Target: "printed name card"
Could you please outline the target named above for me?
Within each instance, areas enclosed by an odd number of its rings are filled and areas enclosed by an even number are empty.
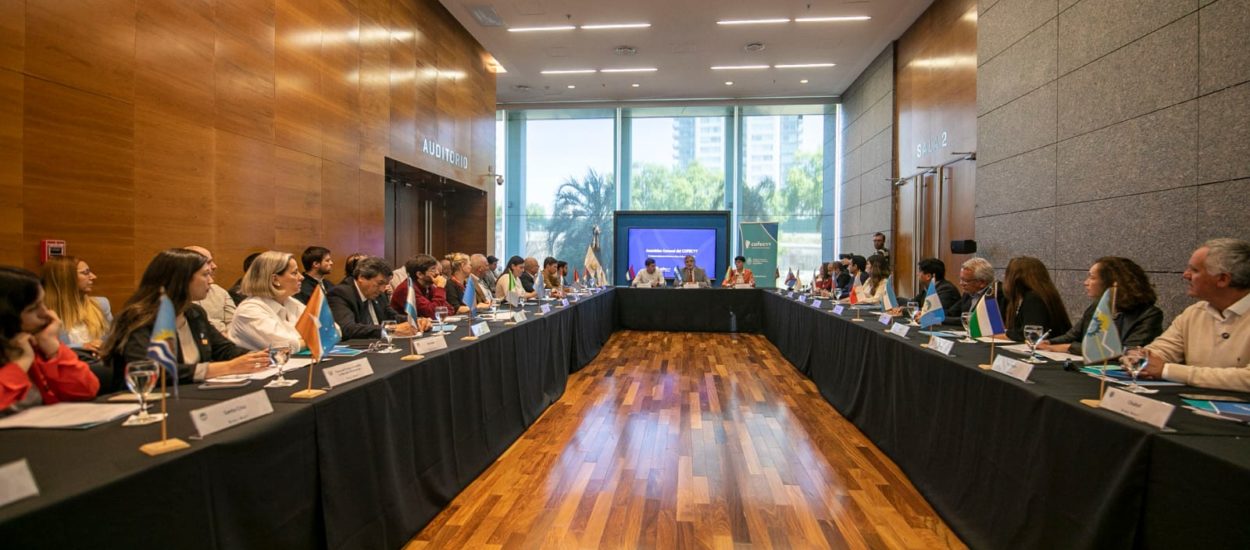
[[[1174,405],[1115,388],[1108,388],[1100,402],[1100,407],[1161,429],[1165,427],[1171,415],[1175,409]]]
[[[816,308],[820,308],[822,305],[822,300],[818,299],[814,299],[811,304],[812,307]]]
[[[433,335],[423,338],[414,339],[414,345],[415,353],[419,355],[424,355],[434,351],[442,350],[448,347],[446,339],[444,335],[440,334],[435,336]]]
[[[747,289],[754,288],[754,286],[750,284],[742,283],[736,283],[738,284],[734,284],[733,288],[738,289]]]
[[[361,358],[352,361],[323,369],[323,374],[331,387],[336,387],[358,379],[372,375],[374,372],[367,358]]]
[[[840,305],[836,305],[833,309],[833,313],[836,315],[842,315],[845,310],[844,306]]]
[[[205,437],[209,435],[272,413],[273,407],[264,389],[202,408],[190,411],[192,421],[200,437]]]
[[[806,296],[800,294],[797,298],[797,302],[800,303],[806,303]]]
[[[944,355],[950,355],[953,347],[954,341],[945,339],[931,335],[927,346],[928,348]]]
[[[910,328],[908,325],[900,323],[896,323],[890,327],[889,331],[893,334],[902,337],[906,338],[909,332]]]
[[[1032,364],[1026,363],[1012,359],[1003,355],[998,355],[995,360],[992,366],[992,370],[1019,380],[1023,382],[1027,382],[1033,368]]]
[[[890,325],[892,318],[890,315],[882,313],[878,319],[879,323],[886,326]]]
[[[39,492],[32,473],[29,467],[27,460],[23,458],[0,466],[0,507],[33,496],[37,496]]]
[[[561,298],[561,306],[564,307],[568,307],[569,305],[569,301],[567,298],[563,298],[562,300]]]
[[[699,283],[693,282],[688,282],[683,284],[683,288],[697,288],[699,287]]]
[[[507,321],[512,320],[513,316],[513,312],[497,312],[494,316],[493,320],[498,321]]]
[[[490,331],[489,327],[487,323],[483,321],[472,325],[470,327],[471,332],[474,337],[479,337],[483,335],[488,334]]]
[[[550,313],[551,309],[552,308],[548,305],[543,304],[540,308],[540,314],[544,315]]]
[[[525,322],[527,319],[526,313],[523,311],[517,311],[513,316],[513,321],[517,323]]]

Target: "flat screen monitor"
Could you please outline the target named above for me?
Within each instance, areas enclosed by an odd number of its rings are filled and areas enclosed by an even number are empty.
[[[715,228],[634,228],[628,229],[628,261],[638,272],[644,268],[644,263],[647,258],[654,259],[658,269],[662,270],[666,278],[674,278],[674,270],[684,267],[684,256],[693,254],[697,266],[702,268],[713,278],[717,248],[717,232]]]

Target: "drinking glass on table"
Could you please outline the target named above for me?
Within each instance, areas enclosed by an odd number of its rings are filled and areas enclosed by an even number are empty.
[[[1150,394],[1157,393],[1159,390],[1147,388],[1138,384],[1138,377],[1141,371],[1148,365],[1150,357],[1149,350],[1141,346],[1135,346],[1126,348],[1120,359],[1122,366],[1128,371],[1132,378],[1132,383],[1123,389],[1131,392],[1141,394]]]
[[[386,320],[381,323],[381,336],[386,343],[385,347],[378,349],[379,352],[384,353],[393,353],[401,350],[392,344],[394,334],[398,327],[397,322],[393,320]]]
[[[915,317],[919,311],[919,303],[915,301],[910,301],[906,303],[906,309],[905,313],[909,320],[908,324],[915,325],[916,323]]]
[[[1044,328],[1040,325],[1026,325],[1022,328],[1025,341],[1030,349],[1030,356],[1023,361],[1036,364],[1038,364],[1046,362],[1038,357],[1036,349],[1046,334]]]
[[[159,367],[153,360],[141,360],[127,363],[124,372],[126,385],[131,392],[135,393],[139,404],[139,412],[127,421],[127,425],[145,425],[160,421],[162,416],[149,414],[147,410],[147,400],[160,374]]]
[[[840,301],[843,291],[840,287],[834,286],[832,291],[835,301]]]
[[[264,386],[266,387],[286,387],[295,383],[297,381],[285,379],[284,374],[284,368],[298,344],[271,344],[268,348],[268,355],[271,365],[276,366],[278,370],[276,377]]]
[[[970,327],[970,322],[971,312],[963,312],[960,317],[965,334],[964,338],[958,341],[962,343],[976,343],[976,340],[971,338]]]
[[[436,321],[438,325],[438,332],[443,332],[444,319],[448,313],[448,308],[444,306],[440,306],[435,308],[434,312]]]

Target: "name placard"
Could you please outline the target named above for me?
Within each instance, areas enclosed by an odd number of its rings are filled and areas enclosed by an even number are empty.
[[[563,298],[560,302],[561,302],[561,307],[568,307],[569,305],[569,301],[567,298]]]
[[[331,387],[336,387],[358,379],[372,375],[374,372],[367,358],[361,358],[352,361],[323,369],[323,374]]]
[[[471,333],[475,337],[479,337],[486,334],[490,333],[490,328],[486,322],[480,322],[470,326]]]
[[[191,419],[200,437],[205,437],[209,435],[272,413],[273,407],[264,389],[202,408],[190,411]]]
[[[805,295],[799,295],[797,298],[797,302],[800,303],[806,303],[807,300]]]
[[[892,322],[892,318],[890,315],[882,313],[878,318],[878,322],[883,325],[888,326]]]
[[[927,347],[930,349],[947,356],[951,355],[951,352],[953,348],[954,341],[945,339],[931,335]]]
[[[513,312],[497,312],[492,320],[499,321],[507,321],[512,320],[513,316]]]
[[[439,334],[416,339],[414,341],[414,345],[415,353],[419,355],[424,355],[434,351],[442,350],[448,347],[445,335]]]
[[[517,323],[525,322],[527,319],[526,313],[523,311],[517,311],[513,316],[513,321]]]
[[[1012,359],[1003,355],[998,355],[995,360],[992,366],[992,370],[1024,382],[1027,382],[1033,368],[1032,364],[1026,363]]]
[[[543,304],[540,308],[540,312],[539,313],[544,315],[550,313],[551,309],[552,308],[548,305]]]
[[[818,299],[814,299],[811,304],[812,307],[816,308],[820,308],[822,305],[822,300]]]
[[[754,288],[754,286],[750,284],[742,283],[736,283],[738,284],[734,284],[733,288],[738,289],[747,289]]]
[[[1165,427],[1169,418],[1175,409],[1174,405],[1115,388],[1108,388],[1100,402],[1100,407],[1161,429]]]
[[[904,338],[908,335],[910,328],[908,325],[901,323],[896,323],[890,327],[889,331],[893,334]]]
[[[682,285],[682,288],[699,288],[699,283],[691,282],[687,282]]]
[[[836,305],[833,309],[833,313],[836,315],[842,315],[845,310],[844,306],[840,305]]]
[[[27,461],[23,458],[0,466],[0,507],[29,497],[38,496],[39,491]]]

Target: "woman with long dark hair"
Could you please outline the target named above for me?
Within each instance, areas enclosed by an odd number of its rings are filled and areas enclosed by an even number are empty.
[[[147,267],[135,292],[127,301],[115,319],[113,330],[102,351],[113,366],[116,388],[123,379],[124,368],[128,362],[146,359],[148,346],[159,307],[162,288],[173,304],[176,316],[176,338],[175,349],[179,360],[178,377],[182,382],[196,382],[225,375],[248,372],[268,365],[267,352],[261,351],[251,352],[234,344],[211,325],[205,311],[193,302],[204,299],[208,294],[212,279],[208,258],[197,252],[185,249],[167,249],[157,254]]]
[[[1113,319],[1123,347],[1143,346],[1148,344],[1162,333],[1163,312],[1156,306],[1157,296],[1144,270],[1131,259],[1107,256],[1099,259],[1090,267],[1088,275],[1084,282],[1086,293],[1091,300],[1080,321],[1066,333],[1043,342],[1037,349],[1082,354],[1082,341],[1099,302],[1107,289],[1116,287]]]
[[[49,405],[64,401],[89,401],[95,397],[99,388],[99,382],[86,363],[80,360],[75,352],[58,339],[62,324],[55,312],[47,308],[44,302],[45,293],[34,273],[18,268],[0,266],[0,352],[3,356],[0,366],[0,415],[40,405]],[[32,387],[39,391],[30,391]]]
[[[1023,256],[1012,259],[1007,266],[1003,284],[1003,291],[1006,298],[1006,310],[1003,312],[1007,337],[1017,341],[1023,340],[1024,327],[1028,325],[1038,325],[1051,334],[1063,334],[1071,328],[1071,323],[1062,300],[1044,264],[1036,258]]]
[[[858,304],[881,304],[885,299],[890,271],[887,258],[880,255],[873,255],[867,259],[867,266],[868,280],[859,286],[857,300]]]

